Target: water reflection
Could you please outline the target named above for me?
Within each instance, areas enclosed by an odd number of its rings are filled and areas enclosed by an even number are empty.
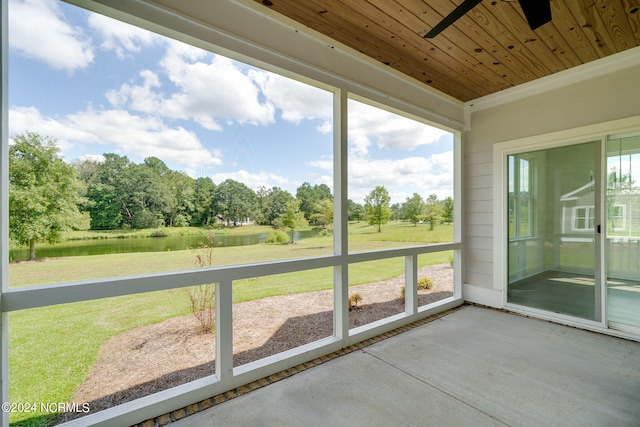
[[[99,239],[68,241],[53,245],[49,244],[36,244],[36,252],[39,258],[97,255],[119,253],[152,252],[185,250],[199,247],[200,242],[206,242],[206,235],[194,235],[182,236],[177,235],[164,237]],[[264,233],[244,235],[215,235],[215,244],[221,247],[254,245],[264,242],[268,234]],[[24,248],[15,248],[10,250],[10,260],[28,260],[28,248]],[[319,233],[314,230],[294,231],[294,239],[298,240],[315,236]]]

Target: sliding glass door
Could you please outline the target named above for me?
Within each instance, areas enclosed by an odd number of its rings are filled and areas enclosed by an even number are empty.
[[[510,155],[507,159],[508,173],[508,302],[533,308],[591,320],[600,320],[601,314],[598,252],[599,238],[599,188],[596,175],[600,141]]]
[[[607,138],[606,232],[607,311],[607,315],[610,326],[621,328],[629,327],[640,328],[640,136],[614,137]]]

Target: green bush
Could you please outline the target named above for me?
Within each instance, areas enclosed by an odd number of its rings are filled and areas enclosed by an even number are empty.
[[[349,310],[350,310],[357,307],[358,303],[362,301],[362,296],[358,293],[353,293],[349,295],[348,300]]]
[[[165,230],[161,229],[156,229],[158,230],[155,230],[149,234],[149,237],[167,237],[168,235]]]
[[[433,283],[431,279],[427,277],[423,277],[418,280],[417,287],[419,289],[431,289],[433,285]]]
[[[270,232],[266,239],[265,238],[265,243],[271,244],[274,243],[285,243],[289,241],[289,237],[286,232],[285,232],[281,230],[275,230],[271,232]]]
[[[332,236],[332,230],[326,229],[322,229],[318,235],[320,237],[328,237]]]

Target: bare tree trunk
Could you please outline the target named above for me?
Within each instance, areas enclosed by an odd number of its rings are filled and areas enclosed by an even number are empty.
[[[31,239],[29,243],[29,259],[32,261],[36,259],[35,250],[35,239]]]

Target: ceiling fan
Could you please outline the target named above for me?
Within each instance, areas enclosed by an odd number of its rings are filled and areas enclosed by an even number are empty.
[[[531,29],[534,30],[546,23],[551,21],[551,15],[550,0],[518,0]],[[448,27],[482,1],[483,0],[465,0],[447,16],[427,33],[423,38],[432,38]]]

